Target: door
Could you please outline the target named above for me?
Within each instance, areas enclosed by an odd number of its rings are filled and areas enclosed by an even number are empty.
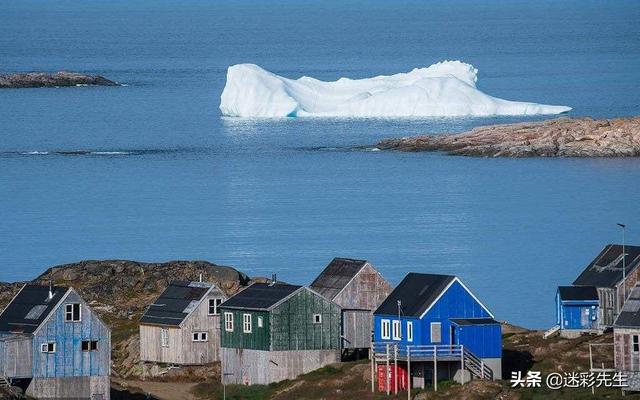
[[[453,325],[451,325],[450,328],[450,344],[452,352],[453,350],[453,346],[458,344],[458,339],[456,329],[457,328]]]

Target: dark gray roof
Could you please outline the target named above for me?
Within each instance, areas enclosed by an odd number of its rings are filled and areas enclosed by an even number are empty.
[[[461,326],[468,325],[489,325],[500,324],[492,318],[453,318],[449,320],[457,325]]]
[[[592,286],[560,286],[558,290],[561,300],[572,301],[585,301],[590,300],[598,302],[599,298],[597,288]]]
[[[141,323],[146,324],[174,326],[179,326],[182,322],[197,306],[213,285],[213,284],[204,282],[172,281],[154,303],[149,306],[140,320]]]
[[[436,299],[442,292],[455,278],[455,276],[431,274],[409,273],[376,310],[374,314],[389,315],[398,315],[398,307],[397,303],[400,299],[402,307],[402,315],[419,317]]]
[[[343,258],[334,258],[310,285],[311,289],[325,297],[331,300],[347,285],[364,266],[368,262],[365,260],[359,260]]]
[[[26,284],[20,291],[3,312],[0,316],[0,332],[10,332],[33,333],[50,313],[69,289],[68,287],[52,286],[53,297],[49,300],[49,286]]]
[[[622,279],[623,272],[622,271],[622,246],[615,244],[608,244],[585,269],[573,283],[573,285],[582,286],[589,286],[614,288]],[[626,274],[630,272],[640,264],[640,246],[633,246],[625,245],[626,261]]]
[[[632,290],[624,304],[623,307],[616,320],[613,326],[620,327],[633,327],[640,328],[640,285],[636,285]]]
[[[302,286],[279,283],[272,284],[264,283],[254,283],[222,303],[221,308],[249,309],[260,310],[268,310],[274,305],[302,287]]]

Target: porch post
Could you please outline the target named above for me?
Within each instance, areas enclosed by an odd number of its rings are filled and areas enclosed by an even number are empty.
[[[464,362],[464,346],[462,345],[460,345],[460,349],[461,355],[460,353],[461,371],[461,375],[462,385],[466,384],[465,383],[465,378],[464,367],[465,369]]]
[[[397,366],[398,348],[398,344],[395,344],[394,347],[394,386],[395,384],[394,390],[394,394],[397,395],[398,391],[398,371]]]
[[[434,345],[433,349],[434,351],[433,362],[434,360],[434,370],[433,377],[434,391],[437,391],[437,346]]]
[[[387,395],[390,395],[390,379],[389,375],[390,371],[390,358],[389,345],[387,342],[386,347],[386,368],[385,375],[386,385],[386,389]]]
[[[411,400],[411,388],[412,384],[411,377],[411,373],[410,352],[410,347],[411,346],[407,345],[407,400]]]
[[[370,354],[371,366],[371,389],[372,393],[375,393],[375,347],[372,343]]]

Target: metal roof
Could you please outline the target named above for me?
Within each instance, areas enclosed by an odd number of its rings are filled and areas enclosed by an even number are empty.
[[[622,246],[617,244],[608,244],[588,266],[584,270],[580,275],[573,283],[573,285],[580,286],[590,286],[614,288],[617,284],[621,282],[623,274],[622,268],[623,264],[622,250]],[[626,274],[628,274],[640,264],[640,246],[635,246],[625,245],[626,261]]]
[[[420,317],[425,310],[427,310],[443,291],[455,278],[455,276],[431,274],[409,273],[376,310],[374,314],[391,315],[398,315],[398,301],[401,301],[401,315]]]
[[[49,298],[50,286],[27,284],[20,291],[0,315],[0,332],[25,333],[33,333],[42,323],[55,307],[69,289],[68,287],[52,286],[52,292],[53,296]]]
[[[303,286],[280,283],[271,284],[267,283],[254,283],[227,300],[221,304],[220,308],[248,309],[261,310],[267,310],[302,287]]]
[[[572,301],[593,301],[598,302],[599,298],[597,288],[592,286],[560,286],[558,290],[561,300]]]
[[[623,307],[616,320],[613,326],[620,327],[629,327],[640,328],[640,284],[637,284],[632,290],[624,304]]]
[[[366,260],[361,260],[342,258],[334,258],[313,282],[311,283],[310,288],[330,300],[333,300],[348,283],[354,278],[367,262]]]
[[[472,325],[490,325],[499,324],[499,322],[492,318],[453,318],[449,320],[455,324],[459,326]]]
[[[154,303],[149,306],[141,318],[140,322],[144,324],[148,324],[174,326],[179,326],[182,322],[197,306],[213,285],[213,284],[204,282],[172,281]]]

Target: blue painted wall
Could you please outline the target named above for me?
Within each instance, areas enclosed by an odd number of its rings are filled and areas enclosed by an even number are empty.
[[[564,301],[560,299],[559,292],[556,295],[556,313],[557,315],[556,322],[562,329],[569,330],[573,329],[577,330],[592,329],[596,329],[598,324],[599,303],[597,300],[583,301]]]
[[[462,344],[475,355],[481,358],[501,358],[502,354],[502,343],[501,328],[500,324],[493,324],[491,325],[474,325],[454,326],[456,339],[456,344]]]
[[[41,326],[34,336],[33,345],[33,377],[108,376],[110,372],[110,356],[111,352],[110,333],[108,327],[102,323],[88,305],[76,292],[72,291],[67,297],[54,311],[45,324]],[[65,322],[65,305],[70,303],[82,303],[81,322]],[[98,347],[97,351],[82,351],[82,340],[98,340]],[[41,353],[41,343],[56,342],[56,353]]]

